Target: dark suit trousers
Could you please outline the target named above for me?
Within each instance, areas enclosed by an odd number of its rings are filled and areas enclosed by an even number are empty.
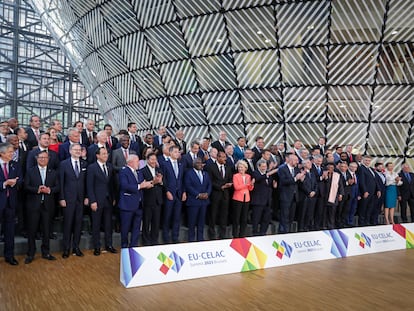
[[[410,210],[411,218],[411,222],[414,222],[414,199],[401,199],[400,203],[401,213],[401,217],[403,222],[407,222],[408,221],[407,214],[407,205],[409,206]]]
[[[63,238],[63,246],[65,251],[70,249],[71,245],[71,239],[72,241],[72,248],[79,248],[80,239],[81,235],[81,230],[83,214],[83,202],[77,202],[73,204],[68,204],[63,210],[64,219]]]
[[[292,224],[295,215],[296,209],[296,202],[294,198],[292,201],[290,201],[280,200],[280,219],[278,233],[289,233],[291,224]]]
[[[351,195],[351,198],[349,202],[349,211],[347,220],[347,224],[352,226],[353,224],[354,226],[354,217],[356,213],[358,205],[358,199],[357,195]]]
[[[120,210],[121,230],[121,248],[133,247],[137,247],[139,242],[140,230],[143,212],[143,211],[140,207],[134,211],[130,211]],[[128,235],[130,230],[131,232],[131,239],[129,244],[128,242]]]
[[[249,207],[249,202],[244,202],[233,200],[233,222],[232,226],[233,230],[233,238],[242,238],[246,236],[247,219]]]
[[[374,195],[370,194],[367,198],[362,198],[360,201],[358,212],[358,217],[359,215],[358,221],[358,225],[360,226],[364,226],[368,224],[369,222],[369,217],[371,213],[375,203],[374,200]]]
[[[265,235],[267,231],[268,226],[270,222],[271,216],[271,210],[270,206],[266,205],[252,205],[252,225],[253,235]],[[260,225],[260,231],[259,228],[259,223]]]
[[[313,220],[314,222],[314,216],[315,206],[317,198],[315,196],[311,198],[307,196],[303,201],[301,212],[299,216],[298,223],[298,227],[299,231],[305,231],[313,229],[314,227]]]
[[[166,199],[165,204],[163,223],[163,239],[164,243],[171,243],[170,234],[170,228],[173,230],[171,235],[173,243],[178,242],[179,233],[181,216],[181,211],[182,203],[180,199],[174,196],[174,199],[170,201],[170,200]]]
[[[143,212],[143,233],[142,231],[143,242],[145,246],[158,244],[158,239],[160,227],[161,205],[144,205]]]
[[[378,220],[381,209],[384,203],[384,194],[383,192],[380,198],[379,198],[375,195],[374,194],[373,203],[373,207],[369,216],[369,224],[374,225],[378,225]]]
[[[0,222],[3,226],[4,236],[4,256],[6,259],[14,256],[14,247],[15,225],[15,208],[10,205],[8,198],[4,207],[0,207]]]
[[[338,228],[343,228],[346,223],[347,223],[349,212],[350,206],[350,202],[349,197],[351,196],[344,195],[342,201],[338,203],[338,207],[336,215],[336,224]]]
[[[225,194],[212,194],[211,199],[211,204],[209,208],[208,218],[209,230],[208,229],[210,239],[216,239],[216,231],[215,227],[217,223],[219,227],[219,238],[222,239],[226,238],[226,231],[228,215],[228,211],[229,201]]]
[[[326,224],[326,213],[327,213],[326,209],[325,198],[320,196],[316,198],[315,209],[315,213],[314,218],[315,218],[314,222],[315,222],[314,226],[315,230],[321,230]]]
[[[108,201],[102,206],[98,206],[97,211],[91,211],[92,221],[92,236],[94,248],[101,248],[100,237],[100,232],[102,221],[103,219],[103,224],[105,239],[105,247],[112,246],[112,202]]]
[[[43,203],[37,207],[32,207],[28,201],[27,215],[28,213],[28,250],[27,255],[34,257],[36,250],[35,239],[36,233],[39,227],[39,221],[41,222],[42,238],[41,252],[45,255],[49,254],[50,250],[50,238],[50,218],[53,211],[54,206],[48,207]]]
[[[331,205],[327,204],[326,206],[327,216],[327,229],[334,229],[335,227],[335,222],[336,214],[338,206],[336,205]]]
[[[204,239],[204,231],[205,219],[207,207],[207,205],[197,206],[193,206],[187,205],[188,219],[188,242],[192,242],[196,241],[196,225],[197,227],[197,241],[203,241]]]

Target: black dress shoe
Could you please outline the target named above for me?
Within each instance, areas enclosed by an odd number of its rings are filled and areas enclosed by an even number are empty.
[[[56,233],[52,233],[49,235],[49,239],[56,240],[57,238],[57,234]]]
[[[52,256],[54,255],[48,254],[43,254],[42,257],[44,259],[52,261],[56,260],[56,257]]]
[[[62,258],[67,259],[69,256],[69,250],[65,250],[62,255]]]
[[[101,248],[95,248],[93,253],[95,256],[99,256],[101,252],[100,249]]]
[[[26,264],[30,264],[33,260],[34,258],[32,256],[28,256],[27,258],[26,256],[24,263]]]
[[[5,261],[11,265],[16,266],[14,265],[18,265],[18,261],[13,257],[9,257],[11,258],[6,258]]]
[[[74,254],[79,257],[83,257],[84,255],[79,248],[74,248],[73,250],[73,254]]]
[[[108,246],[104,249],[107,251],[114,254],[118,252],[115,248],[111,246]]]

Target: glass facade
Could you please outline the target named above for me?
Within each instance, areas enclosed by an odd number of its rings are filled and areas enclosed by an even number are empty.
[[[238,136],[246,136],[252,146],[256,135],[263,135],[267,145],[282,141],[291,145],[295,139],[301,139],[307,146],[315,144],[320,136],[326,136],[329,145],[353,143],[359,152],[368,153],[378,158],[395,158],[399,164],[405,158],[410,159],[414,156],[413,121],[414,51],[414,1],[408,0],[273,0],[248,1],[230,0],[96,0],[31,0],[32,4],[70,59],[75,70],[95,99],[105,118],[117,128],[125,128],[127,121],[137,121],[142,132],[164,125],[172,130],[184,128],[188,142],[194,137],[211,136],[215,139],[221,129],[225,130],[233,143]]]
[[[103,119],[87,90],[74,72],[69,61],[35,11],[24,0],[2,0],[0,4],[0,119],[7,119],[15,115],[19,121],[20,125],[27,125],[32,114],[40,115],[45,128],[54,119],[62,120],[64,127],[68,127],[78,120],[93,119],[102,126]]]

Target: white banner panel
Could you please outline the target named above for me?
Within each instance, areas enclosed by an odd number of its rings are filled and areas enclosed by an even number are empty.
[[[300,263],[351,256],[410,248],[414,245],[413,240],[414,224],[405,224],[403,225],[393,225],[369,227],[360,227],[345,229],[276,235],[235,239],[176,244],[170,244],[147,247],[140,247],[121,250],[121,256],[120,279],[123,285],[128,288],[138,286],[154,284],[254,270]]]

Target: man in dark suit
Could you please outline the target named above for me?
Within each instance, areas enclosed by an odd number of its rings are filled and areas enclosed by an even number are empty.
[[[38,141],[40,137],[40,134],[44,132],[40,128],[41,126],[40,117],[36,115],[32,115],[30,118],[29,123],[30,121],[30,126],[26,128],[27,136],[27,140],[26,140],[29,147],[29,150],[38,145]]]
[[[143,190],[143,228],[142,233],[144,246],[153,245],[158,244],[158,240],[160,225],[161,211],[163,200],[163,178],[161,169],[158,167],[157,156],[154,152],[147,155],[147,165],[142,168],[141,171],[145,181],[152,182],[154,187]]]
[[[313,228],[316,230],[320,230],[326,226],[326,209],[325,198],[326,194],[325,192],[326,188],[324,184],[325,178],[323,175],[323,169],[322,165],[323,161],[323,157],[320,155],[316,155],[313,159],[313,165],[311,171],[313,175],[315,175],[318,185],[318,191],[316,197],[315,207],[314,220],[314,224]]]
[[[193,169],[187,171],[185,175],[185,187],[187,194],[188,227],[188,241],[191,242],[204,240],[204,233],[205,217],[210,195],[212,190],[211,182],[208,174],[202,170],[203,166],[203,162],[201,158],[196,158],[193,165]],[[196,226],[197,228],[197,239],[196,236]]]
[[[204,163],[206,164],[210,157],[209,151],[210,147],[210,141],[211,141],[209,137],[204,137],[202,140],[198,154],[198,157],[202,158]],[[214,148],[216,151],[217,153],[217,149]]]
[[[234,157],[234,148],[232,145],[228,145],[225,147],[226,159],[226,165],[230,167],[232,170],[233,174],[236,173],[236,162],[237,162]]]
[[[255,155],[254,156],[254,163],[256,164],[258,160],[262,157],[262,152],[265,146],[264,139],[263,137],[259,136],[257,136],[255,140],[255,145],[252,149]]]
[[[68,133],[67,140],[59,146],[58,155],[59,160],[62,161],[67,159],[71,157],[69,150],[70,145],[75,144],[79,144],[80,142],[80,132],[75,128],[69,128]]]
[[[82,130],[81,135],[82,142],[88,149],[88,147],[96,142],[96,137],[97,133],[94,131],[95,125],[95,121],[90,119],[88,119],[86,123],[86,128]]]
[[[289,233],[291,229],[291,225],[294,219],[295,214],[296,210],[296,204],[299,198],[298,187],[297,183],[303,180],[305,176],[305,172],[301,171],[297,168],[298,160],[298,156],[291,154],[286,159],[286,165],[279,166],[278,175],[278,184],[280,196],[280,209],[281,213],[278,233]]]
[[[71,157],[61,162],[59,167],[60,189],[60,204],[63,208],[64,221],[63,222],[63,248],[64,250],[62,256],[65,259],[69,257],[70,246],[72,245],[73,253],[77,256],[82,257],[83,255],[79,247],[81,233],[81,229],[83,213],[83,206],[89,204],[85,194],[85,190],[87,163],[81,159],[81,148],[80,144],[76,143],[70,145],[69,150]]]
[[[402,185],[397,187],[398,191],[398,201],[400,202],[402,222],[408,222],[407,213],[407,204],[409,208],[411,216],[411,222],[414,222],[414,174],[410,171],[410,167],[407,163],[403,163],[401,173],[400,171],[399,175],[402,181]]]
[[[55,199],[55,194],[59,192],[59,181],[57,171],[48,167],[49,155],[47,151],[40,151],[36,156],[37,166],[27,171],[24,182],[27,193],[28,236],[28,251],[25,261],[26,265],[32,262],[36,251],[35,238],[36,233],[39,227],[39,222],[41,223],[42,241],[41,250],[42,254],[42,258],[49,260],[57,260],[54,256],[50,254],[50,237],[52,218],[54,213]]]
[[[374,207],[375,200],[374,195],[379,197],[380,193],[375,176],[374,170],[370,167],[371,161],[371,156],[365,155],[362,160],[363,164],[359,167],[359,175],[358,173],[359,181],[360,191],[362,195],[358,211],[359,218],[358,223],[359,226],[364,226],[369,224],[369,214],[370,216]]]
[[[88,198],[92,212],[92,236],[94,248],[94,255],[99,256],[101,252],[100,233],[101,224],[103,223],[105,238],[105,250],[112,253],[117,253],[117,251],[112,245],[112,208],[115,202],[114,187],[114,174],[112,166],[108,161],[108,152],[106,148],[102,147],[95,151],[96,161],[88,166],[87,173],[87,190]]]
[[[208,222],[209,230],[208,228],[209,239],[217,239],[216,227],[216,223],[219,227],[219,238],[222,239],[226,238],[226,228],[228,219],[228,215],[230,196],[230,189],[233,185],[232,180],[232,173],[231,168],[226,166],[226,154],[222,151],[218,151],[217,160],[215,163],[208,164],[205,168],[209,175],[212,185],[212,191],[210,199],[211,204],[208,213]]]
[[[136,123],[134,122],[129,122],[127,126],[127,129],[131,144],[132,147],[135,144],[137,144],[139,150],[141,150],[143,149],[143,145],[142,141],[140,137],[137,133],[138,128]],[[137,152],[137,155],[139,155],[139,152]]]
[[[190,151],[182,156],[181,158],[181,162],[183,166],[185,172],[193,169],[193,164],[194,160],[198,158],[198,154],[200,147],[199,148],[199,143],[196,141],[192,141],[190,145]]]
[[[143,212],[142,200],[143,198],[142,190],[153,187],[152,181],[145,181],[140,171],[138,171],[139,165],[139,159],[137,155],[130,154],[128,158],[126,166],[121,169],[119,173],[120,191],[120,197],[119,204],[121,223],[121,248],[134,247],[138,247],[140,230]],[[128,242],[128,234],[131,230],[131,240]]]
[[[87,160],[88,164],[91,164],[95,162],[96,162],[97,155],[96,157],[96,151],[101,148],[103,148],[107,149],[108,157],[108,162],[111,162],[111,159],[112,149],[110,149],[108,144],[107,143],[108,137],[106,131],[102,131],[97,132],[96,139],[96,143],[93,144],[88,147],[87,154]]]
[[[318,140],[318,144],[313,147],[313,149],[318,149],[320,150],[320,154],[323,156],[324,156],[328,148],[326,145],[326,138],[324,137],[320,137]]]
[[[312,163],[309,159],[305,159],[302,163],[303,169],[305,176],[303,180],[299,185],[299,194],[301,205],[298,215],[298,231],[308,231],[314,228],[314,214],[315,204],[317,199],[318,189],[318,184],[316,176],[312,171]]]
[[[176,144],[180,149],[181,154],[183,155],[187,153],[187,144],[185,140],[184,142],[184,133],[182,130],[178,130],[175,134],[175,138],[174,140]]]
[[[109,124],[105,124],[104,127],[104,131],[106,132],[107,136],[107,143],[106,141],[107,146],[110,150],[114,150],[117,148],[118,140],[117,138],[112,135],[113,133],[112,126]]]
[[[354,184],[354,179],[351,175],[348,165],[346,161],[338,163],[339,171],[344,190],[344,194],[342,199],[343,200],[339,202],[336,215],[336,224],[337,228],[341,228],[345,227],[348,223],[349,214],[350,210],[350,201],[352,197],[352,188]]]
[[[164,137],[167,133],[166,128],[164,125],[160,125],[157,130],[157,132],[154,136],[154,146],[156,147],[160,146],[164,143],[163,141]]]
[[[360,198],[359,178],[358,178],[356,173],[358,168],[358,164],[356,162],[353,162],[349,163],[349,170],[348,170],[351,176],[352,180],[351,195],[350,195],[348,219],[346,223],[350,227],[354,225],[354,217],[356,213],[357,209],[358,203],[361,197]]]
[[[253,172],[251,177],[255,180],[254,184],[254,188],[251,192],[251,197],[250,204],[252,207],[252,219],[253,235],[265,235],[269,224],[271,219],[271,213],[272,191],[273,187],[274,175],[277,170],[266,171],[268,167],[266,160],[260,159],[257,163],[257,170]],[[259,228],[259,222],[260,224],[260,231]]]
[[[211,147],[213,147],[217,149],[219,151],[225,152],[225,146],[230,144],[227,140],[227,135],[225,131],[220,131],[219,135],[219,139],[211,144]]]
[[[169,151],[170,146],[168,143],[167,145],[163,145],[162,150],[162,154],[157,154],[157,158],[159,166],[162,170],[163,170],[166,164],[169,160],[169,156],[170,152]]]
[[[17,191],[18,187],[22,184],[23,180],[20,167],[12,160],[14,151],[13,146],[7,143],[1,143],[0,146],[0,203],[0,224],[2,224],[4,235],[4,256],[6,262],[12,265],[17,265],[18,263],[14,256],[15,212],[18,192]]]
[[[186,194],[183,181],[184,173],[184,169],[182,165],[178,160],[180,153],[178,146],[170,146],[170,160],[166,162],[163,168],[164,184],[166,195],[163,223],[163,237],[164,243],[171,243],[169,242],[178,243],[180,224],[182,201],[186,201]],[[170,227],[172,232],[170,237]]]
[[[26,169],[27,170],[29,170],[34,167],[37,166],[37,162],[36,157],[41,151],[46,151],[49,155],[48,167],[54,169],[54,170],[58,170],[59,166],[59,162],[58,155],[57,153],[53,151],[48,149],[50,142],[50,134],[48,133],[41,133],[39,139],[39,145],[31,150],[29,152],[27,156]]]
[[[382,209],[384,202],[385,204],[385,200],[386,178],[384,172],[383,174],[384,168],[384,166],[382,162],[376,162],[375,165],[375,177],[378,191],[376,196],[374,196],[374,205],[373,207],[370,215],[368,215],[369,219],[369,224],[372,225],[378,225],[378,219]]]

